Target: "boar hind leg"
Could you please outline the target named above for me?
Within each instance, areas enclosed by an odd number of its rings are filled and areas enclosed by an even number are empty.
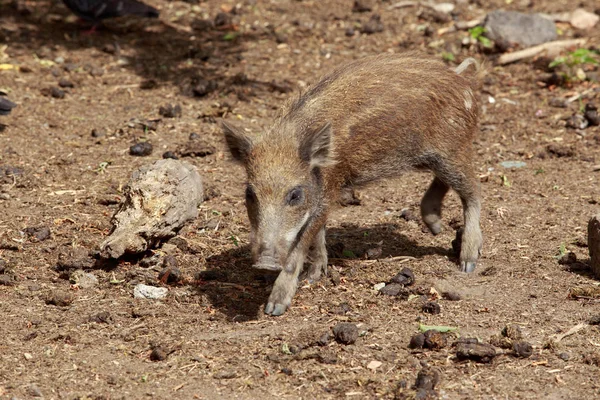
[[[303,277],[311,283],[317,282],[321,277],[322,273],[327,274],[327,262],[328,262],[326,246],[326,230],[324,226],[317,234],[310,249],[308,259],[308,269]]]
[[[479,182],[470,164],[466,163],[460,166],[453,165],[448,162],[444,162],[435,166],[434,172],[438,178],[457,192],[461,199],[463,207],[464,217],[464,231],[461,242],[460,261],[461,271],[470,273],[475,270],[476,264],[481,251],[483,241],[480,226],[480,219],[481,199]]]
[[[424,196],[421,202],[421,213],[423,221],[432,233],[432,234],[437,235],[441,230],[441,211],[443,199],[450,187],[437,177],[435,177]]]
[[[265,313],[269,315],[276,316],[282,315],[288,308],[296,291],[298,283],[298,278],[303,266],[305,257],[303,252],[300,248],[296,248],[290,256],[287,265],[279,274],[275,282],[267,303],[265,307]]]

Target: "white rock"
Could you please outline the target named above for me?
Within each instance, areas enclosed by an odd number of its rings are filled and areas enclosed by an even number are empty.
[[[137,284],[134,289],[134,298],[153,299],[161,299],[165,298],[168,292],[168,288],[157,287],[141,284]]]
[[[382,362],[375,360],[373,360],[369,362],[367,366],[367,369],[374,371],[382,365]]]
[[[579,29],[585,30],[591,28],[597,24],[600,19],[600,16],[593,13],[589,12],[582,8],[579,8],[572,12],[571,17],[569,21],[572,26]]]
[[[381,283],[376,284],[373,286],[373,290],[378,292],[380,290],[387,285],[383,282]]]

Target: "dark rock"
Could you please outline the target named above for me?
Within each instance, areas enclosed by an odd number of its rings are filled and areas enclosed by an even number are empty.
[[[391,279],[391,282],[399,284],[405,286],[409,286],[415,283],[415,278],[414,274],[410,268],[406,267],[405,267],[395,276]]]
[[[407,221],[418,221],[421,219],[413,213],[413,211],[407,208],[405,208],[401,210],[400,217],[401,218]]]
[[[396,296],[402,292],[403,292],[404,286],[397,283],[390,283],[388,284],[387,284],[382,288],[379,291],[381,294],[391,296]]]
[[[423,333],[419,333],[414,335],[410,338],[409,348],[414,349],[420,349],[424,347],[425,340],[425,336]]]
[[[42,241],[46,240],[51,237],[51,233],[49,227],[45,226],[42,226],[38,227],[28,227],[24,229],[24,233],[26,234],[37,241]]]
[[[434,368],[426,367],[421,369],[418,374],[415,382],[414,389],[421,389],[430,391],[435,389],[435,387],[440,381],[440,374],[438,370]]]
[[[462,297],[458,292],[453,291],[449,291],[447,292],[443,292],[442,295],[443,298],[450,301],[459,301],[463,298]]]
[[[177,160],[178,158],[178,156],[172,151],[168,151],[164,153],[163,152],[162,158],[165,159],[173,159]]]
[[[480,343],[461,343],[456,346],[456,353],[457,359],[462,360],[472,360],[478,362],[487,363],[491,362],[496,355],[496,351],[494,347],[488,344]]]
[[[160,254],[154,254],[145,257],[139,262],[139,266],[143,268],[150,268],[158,265],[162,260]]]
[[[439,304],[437,302],[429,301],[422,305],[422,311],[426,313],[433,314],[433,315],[438,314],[441,312],[441,308]]]
[[[591,325],[600,325],[600,314],[599,314],[590,318],[589,322],[587,322]]]
[[[365,0],[355,0],[353,6],[352,11],[355,12],[361,13],[366,12],[368,12],[372,10],[372,5],[369,1]]]
[[[4,274],[7,269],[7,262],[3,259],[0,258],[0,274]]]
[[[569,361],[571,357],[569,353],[565,352],[562,352],[557,356],[564,361]]]
[[[131,146],[129,150],[130,155],[137,156],[148,156],[152,153],[153,149],[153,147],[151,143],[147,142],[140,142]]]
[[[360,31],[361,33],[368,34],[372,34],[376,33],[381,32],[384,30],[384,26],[382,22],[381,23],[381,18],[379,14],[375,14],[371,16],[371,17],[368,21],[361,26]]]
[[[378,259],[381,257],[383,250],[381,246],[379,246],[377,247],[371,248],[366,251],[366,255],[368,259],[372,260],[374,259]]]
[[[577,258],[576,254],[572,252],[568,252],[568,253],[563,255],[558,261],[559,264],[564,265],[569,265],[577,263]]]
[[[71,293],[62,291],[54,291],[49,293],[45,300],[46,304],[53,305],[61,307],[66,307],[71,305],[74,300],[74,296]]]
[[[551,41],[557,38],[556,26],[554,22],[538,14],[528,14],[512,11],[495,10],[487,15],[484,22],[484,27],[486,31],[485,35],[490,39],[497,42],[502,42],[515,43],[525,48]]]
[[[158,87],[158,83],[156,80],[152,79],[145,79],[147,80],[143,80],[140,84],[140,89],[145,90],[149,90]]]
[[[590,259],[590,266],[592,270],[596,277],[600,277],[600,213],[588,220],[588,244]]]
[[[294,373],[293,372],[291,369],[287,368],[283,368],[279,371],[282,373],[286,375],[290,376]]]
[[[352,27],[348,27],[347,29],[346,27],[345,34],[346,36],[350,37],[355,35],[355,29]]]
[[[336,325],[333,329],[333,331],[336,341],[343,344],[349,345],[355,343],[358,337],[359,331],[358,333],[358,328],[355,324],[346,322],[341,322]]]
[[[74,88],[74,84],[72,82],[65,78],[61,78],[58,83],[59,87],[64,88]]]
[[[105,136],[106,134],[106,132],[102,129],[98,129],[94,128],[91,133],[91,136],[95,138],[100,138]]]
[[[590,126],[596,126],[600,125],[600,116],[598,113],[597,108],[593,103],[590,103],[586,104],[585,109],[584,116],[589,123]]]
[[[423,347],[428,349],[437,350],[444,348],[448,346],[448,334],[440,332],[436,330],[429,330],[424,333],[424,343]]]
[[[513,344],[513,350],[515,354],[517,357],[526,358],[530,357],[533,353],[533,348],[531,344],[525,341],[518,341]]]
[[[418,15],[419,18],[436,23],[447,23],[452,21],[452,16],[448,13],[443,12],[430,8],[423,8]]]
[[[327,346],[330,342],[332,338],[329,332],[326,332],[323,334],[317,339],[316,344],[319,346]]]
[[[214,26],[217,27],[221,27],[226,25],[230,25],[232,22],[232,18],[231,14],[222,12],[220,12],[215,16],[214,21]]]
[[[159,114],[164,117],[167,118],[172,118],[181,117],[182,114],[182,110],[180,105],[173,105],[169,104],[165,106],[161,106],[159,109]]]
[[[569,128],[582,130],[588,127],[589,123],[588,119],[582,115],[580,114],[573,114],[566,122],[566,126]]]
[[[210,93],[214,91],[219,87],[216,81],[203,79],[198,79],[193,85],[191,89],[194,96],[203,97]]]
[[[181,281],[183,277],[181,271],[176,266],[176,261],[174,265],[168,265],[165,261],[164,263],[166,265],[161,271],[158,276],[159,280],[164,283],[176,283]],[[166,256],[164,261],[169,258],[175,258],[172,256]]]
[[[331,269],[329,272],[329,276],[332,282],[335,286],[339,286],[341,283],[341,277],[340,273],[336,270],[335,269]]]
[[[163,361],[167,359],[168,355],[167,351],[165,351],[162,347],[158,346],[155,346],[152,350],[151,354],[150,355],[150,360],[153,361]]]

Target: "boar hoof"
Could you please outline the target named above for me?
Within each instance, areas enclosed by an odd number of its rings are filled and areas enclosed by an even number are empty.
[[[265,310],[265,314],[271,315],[274,316],[279,316],[283,314],[284,314],[287,309],[287,306],[282,304],[275,304],[271,302],[270,302],[266,305]]]
[[[474,271],[476,267],[476,262],[461,261],[461,271],[463,272],[470,273],[474,272]]]

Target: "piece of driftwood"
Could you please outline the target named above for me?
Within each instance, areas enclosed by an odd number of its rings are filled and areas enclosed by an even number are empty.
[[[588,246],[590,257],[590,265],[596,277],[600,279],[600,213],[590,219],[588,225]]]
[[[100,255],[105,258],[118,258],[126,253],[133,254],[142,252],[175,235],[180,228],[188,221],[198,217],[198,205],[203,201],[203,190],[201,178],[194,166],[182,161],[171,159],[164,159],[142,167],[135,171],[124,190],[124,200],[112,219],[113,230],[100,247]]]
[[[497,59],[498,64],[503,65],[535,56],[539,54],[544,53],[551,58],[556,56],[564,49],[572,47],[578,47],[582,46],[586,43],[587,39],[583,38],[581,39],[561,40],[549,42],[510,53],[504,54]]]

